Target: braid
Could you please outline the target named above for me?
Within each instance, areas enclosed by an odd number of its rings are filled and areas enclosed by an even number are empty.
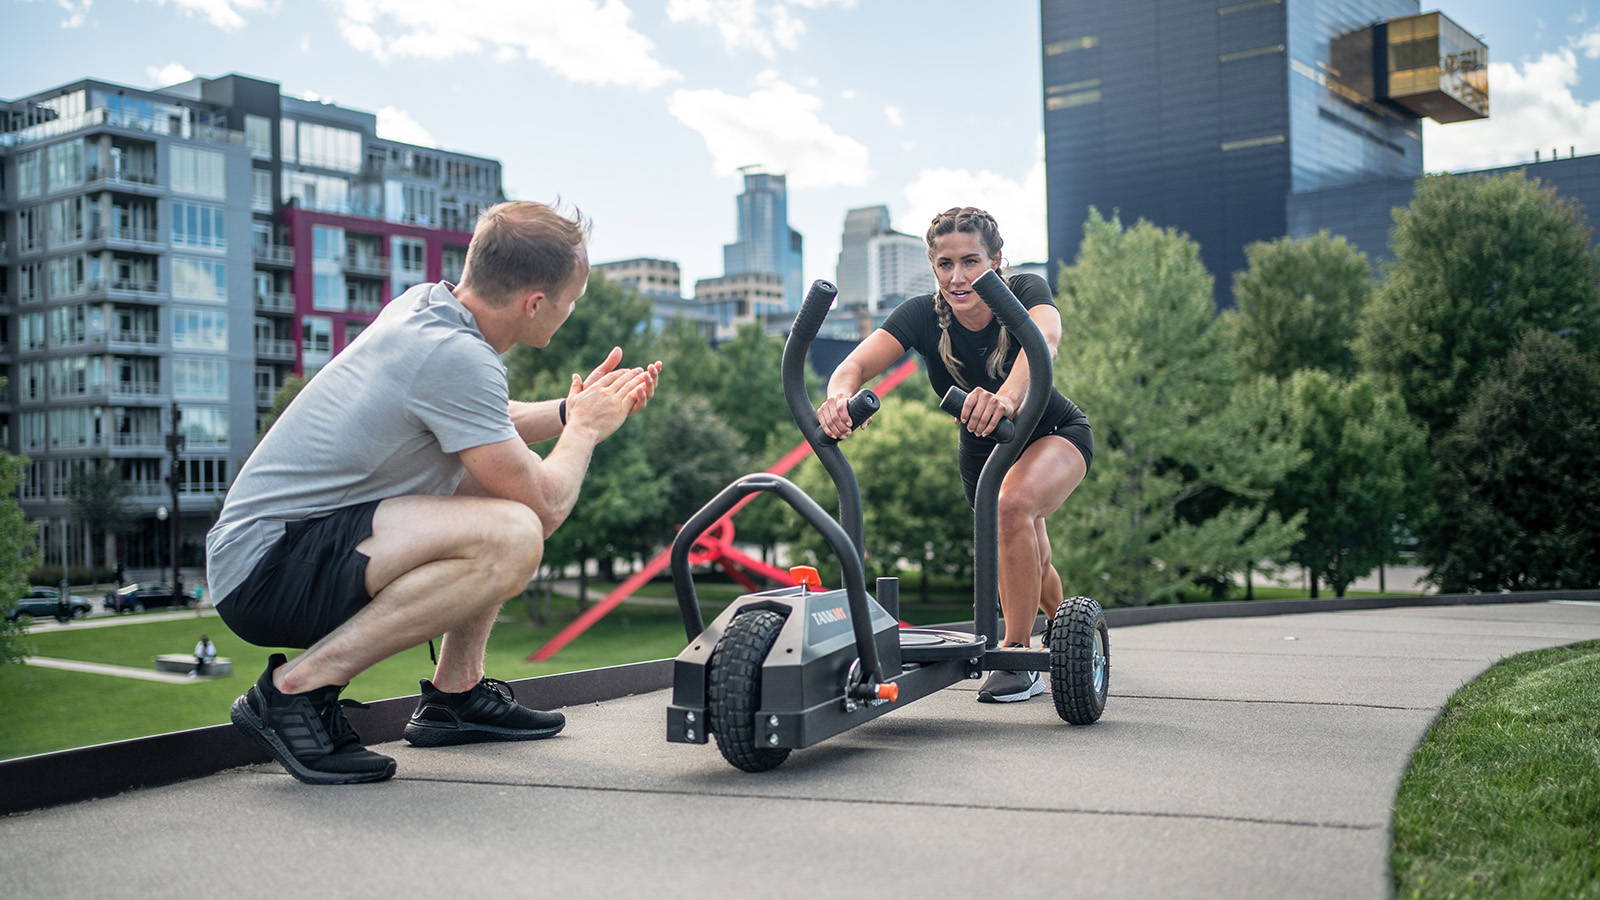
[[[965,390],[971,387],[963,376],[961,362],[954,357],[948,328],[952,317],[952,309],[941,290],[936,288],[934,308],[940,332],[938,347],[941,360],[957,384]]]
[[[1001,253],[1004,244],[996,221],[990,213],[974,207],[950,208],[934,217],[925,237],[930,253],[936,238],[957,231],[977,234],[987,254],[991,258]],[[953,357],[948,330],[952,309],[939,288],[935,290],[935,309],[941,331],[939,346],[941,358],[957,383],[964,389],[969,386],[960,373],[960,363]],[[1011,344],[1011,334],[1002,326],[995,346],[985,361],[985,370],[992,379],[1002,376]]]

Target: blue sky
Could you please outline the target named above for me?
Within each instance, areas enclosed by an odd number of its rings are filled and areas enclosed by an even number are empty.
[[[751,163],[790,173],[790,222],[806,236],[805,277],[833,277],[842,216],[849,207],[887,203],[898,226],[917,234],[935,210],[969,202],[997,213],[1014,261],[1043,259],[1045,246],[1037,0],[519,0],[0,0],[0,30],[14,36],[0,60],[0,96],[15,97],[89,76],[145,87],[236,71],[278,81],[285,90],[379,113],[381,134],[500,158],[511,197],[574,202],[594,219],[593,259],[656,255],[681,261],[686,281],[721,274],[721,245],[733,239],[737,166]],[[1482,123],[1426,127],[1427,165],[1433,171],[1531,160],[1534,148],[1600,152],[1600,0],[1453,0],[1440,8],[1490,45],[1492,118]]]

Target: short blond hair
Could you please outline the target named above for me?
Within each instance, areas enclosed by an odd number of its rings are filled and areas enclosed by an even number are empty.
[[[585,256],[590,223],[575,208],[569,218],[551,205],[527,201],[510,201],[490,206],[480,215],[467,251],[461,285],[492,306],[503,306],[513,302],[521,295],[538,290],[549,290],[566,283]]]

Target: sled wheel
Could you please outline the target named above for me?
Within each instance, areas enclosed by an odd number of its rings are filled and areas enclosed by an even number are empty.
[[[1108,631],[1104,614],[1097,602],[1091,598],[1079,596],[1064,600],[1057,609],[1049,630],[1049,641],[1052,694],[1058,715],[1069,724],[1086,725],[1097,721],[1103,712],[1109,689],[1110,667],[1110,651]]]
[[[761,772],[777,767],[788,757],[790,750],[757,745],[755,716],[760,704],[762,666],[784,623],[783,617],[771,611],[759,610],[740,614],[732,621],[713,651],[709,661],[708,686],[709,690],[708,725],[724,758],[735,767],[748,772]]]

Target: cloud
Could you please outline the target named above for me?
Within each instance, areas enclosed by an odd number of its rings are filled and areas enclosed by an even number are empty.
[[[732,174],[741,166],[754,164],[788,174],[790,187],[811,188],[864,185],[870,175],[867,146],[854,139],[838,133],[820,119],[821,99],[781,80],[769,71],[759,76],[757,89],[746,96],[734,96],[717,89],[677,90],[669,98],[668,109],[676,118],[701,135],[713,157],[713,169],[719,174]]]
[[[198,15],[217,27],[229,31],[239,30],[246,25],[245,14],[266,9],[269,5],[267,0],[157,0],[158,4],[165,6],[171,4],[191,15]]]
[[[751,49],[770,59],[780,50],[793,50],[806,30],[805,24],[791,8],[816,9],[831,6],[852,7],[856,0],[669,0],[666,13],[673,23],[689,22],[716,27],[727,50]]]
[[[148,80],[157,87],[163,87],[187,82],[195,77],[195,73],[178,62],[170,62],[162,66],[150,66],[145,69]]]
[[[976,206],[993,213],[1004,239],[1004,256],[1012,264],[1043,261],[1048,258],[1043,136],[1039,140],[1039,158],[1020,179],[986,170],[946,169],[923,169],[905,189],[906,209],[895,221],[895,229],[916,235],[924,234],[931,215],[954,206]]]
[[[396,59],[444,60],[467,55],[488,55],[503,63],[522,57],[540,63],[569,80],[585,84],[633,86],[647,90],[682,76],[654,59],[654,42],[630,25],[631,10],[620,0],[461,0],[448,4],[430,0],[335,0],[341,12],[337,28],[352,48],[384,62]]]
[[[60,28],[69,29],[77,28],[85,24],[89,10],[94,0],[57,0],[58,4],[67,14],[60,24]]]
[[[393,106],[386,106],[379,109],[376,114],[376,128],[378,137],[389,140],[431,147],[439,147],[439,141],[407,111]]]
[[[1571,146],[1590,153],[1600,148],[1600,101],[1585,102],[1577,97],[1579,49],[1590,58],[1600,58],[1600,29],[1593,29],[1562,48],[1523,64],[1490,62],[1490,118],[1446,125],[1424,120],[1425,169],[1429,171],[1451,171],[1508,165],[1532,161],[1533,152],[1559,149],[1564,156]]]
[[[884,107],[884,113],[887,120],[892,126],[898,128],[903,126],[905,121],[903,112],[901,108],[893,105],[889,105]]]

